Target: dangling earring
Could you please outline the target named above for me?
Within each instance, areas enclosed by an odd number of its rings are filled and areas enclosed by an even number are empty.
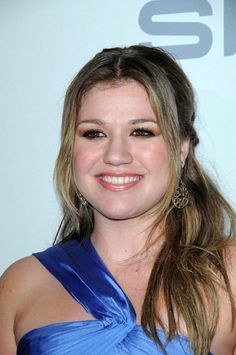
[[[87,207],[87,201],[81,193],[80,192],[78,196],[81,204],[81,205],[85,207],[86,205]]]
[[[172,198],[172,202],[175,207],[179,209],[182,209],[188,205],[189,201],[189,193],[187,188],[185,184],[181,179]]]

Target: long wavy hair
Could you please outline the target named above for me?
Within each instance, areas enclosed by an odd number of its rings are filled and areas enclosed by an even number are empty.
[[[157,257],[151,273],[142,310],[141,324],[146,334],[159,344],[164,351],[164,347],[156,331],[157,325],[164,329],[168,340],[179,333],[178,318],[184,319],[191,346],[195,349],[195,355],[208,354],[211,341],[215,333],[219,315],[219,302],[217,292],[218,287],[224,288],[227,292],[232,307],[232,327],[235,311],[234,303],[225,263],[225,247],[235,239],[235,213],[199,163],[195,155],[195,148],[199,140],[194,127],[195,109],[193,89],[184,72],[172,57],[161,49],[141,46],[130,46],[132,47],[104,49],[85,65],[71,83],[66,93],[61,132],[61,145],[55,168],[55,179],[61,202],[64,216],[55,242],[63,242],[76,236],[89,236],[93,230],[94,225],[92,205],[81,206],[78,190],[74,180],[72,154],[78,115],[83,95],[99,82],[108,82],[112,84],[131,79],[141,83],[146,90],[160,126],[161,132],[167,146],[171,171],[168,188],[160,203],[156,207],[156,220],[147,241],[147,246],[159,225],[164,226],[165,241]],[[172,198],[181,178],[190,193],[190,201],[184,209],[175,208],[172,203]],[[181,143],[184,139],[189,139],[190,143],[189,153],[183,169],[181,167],[180,155]],[[167,325],[158,312],[157,302],[161,297],[164,301],[168,318]]]

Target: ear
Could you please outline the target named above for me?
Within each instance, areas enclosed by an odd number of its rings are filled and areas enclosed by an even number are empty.
[[[189,151],[190,142],[189,138],[185,138],[187,139],[182,140],[181,147],[180,157],[181,161],[181,167],[183,168],[185,164],[185,161],[188,155]]]

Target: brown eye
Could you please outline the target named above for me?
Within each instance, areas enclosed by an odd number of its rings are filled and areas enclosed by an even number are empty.
[[[102,132],[98,130],[89,130],[85,132],[84,132],[82,136],[88,139],[92,139],[97,138],[105,137],[105,134]]]
[[[143,128],[138,128],[140,129],[135,129],[131,134],[132,136],[145,137],[152,137],[156,135],[149,129]]]

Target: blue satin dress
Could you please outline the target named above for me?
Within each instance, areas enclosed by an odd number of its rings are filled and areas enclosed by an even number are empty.
[[[96,320],[66,322],[50,324],[27,332],[19,341],[17,349],[17,355],[78,355],[118,355],[164,354],[159,346],[146,336],[140,325],[136,325],[136,316],[133,306],[104,264],[89,239],[85,241],[72,240],[49,248],[45,251],[33,254],[44,266],[64,287],[70,294],[85,310],[93,315]],[[165,332],[157,330],[159,336],[168,354],[173,355],[195,354],[190,348],[188,340],[185,336],[175,336],[170,342],[166,341]]]

